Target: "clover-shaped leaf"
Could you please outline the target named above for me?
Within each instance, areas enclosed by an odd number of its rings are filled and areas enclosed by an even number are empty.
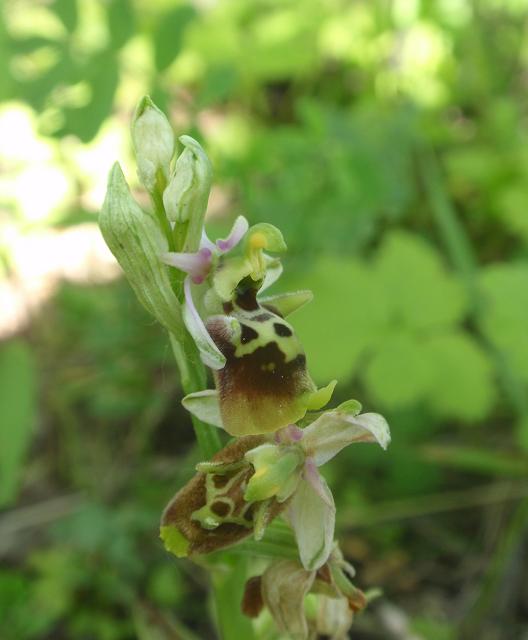
[[[327,257],[315,264],[313,269],[290,281],[283,279],[290,290],[302,288],[309,283],[314,295],[314,301],[310,306],[310,313],[299,312],[295,319],[295,326],[305,348],[311,372],[317,380],[350,376],[359,364],[359,359],[365,350],[377,344],[386,331],[387,312],[386,303],[376,280],[365,266],[358,261]]]
[[[375,261],[376,274],[389,302],[392,321],[418,330],[433,329],[458,322],[464,315],[466,304],[465,293],[460,283],[444,269],[438,253],[424,241],[417,236],[402,232],[394,232],[387,236],[380,249]]]
[[[362,375],[366,385],[372,397],[382,405],[393,410],[406,407],[421,400],[426,394],[430,387],[433,374],[431,363],[426,359],[422,344],[410,334],[402,332],[387,339],[368,363]]]
[[[484,296],[483,307],[480,322],[482,330],[488,339],[503,353],[511,367],[524,381],[528,383],[528,266],[521,264],[511,264],[507,265],[496,265],[485,268],[481,276],[481,286]]]
[[[430,386],[427,394],[430,404],[436,415],[443,417],[454,417],[462,420],[473,421],[484,418],[492,407],[496,395],[493,379],[493,369],[489,358],[475,340],[460,331],[436,336],[431,339],[424,345],[423,356],[431,367]]]

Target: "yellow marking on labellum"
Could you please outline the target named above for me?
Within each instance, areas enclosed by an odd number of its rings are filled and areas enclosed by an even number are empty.
[[[169,525],[162,525],[160,528],[160,536],[167,550],[180,558],[187,556],[190,543],[176,526]]]
[[[240,309],[235,309],[235,316],[245,329],[244,333],[258,336],[246,341],[239,338],[236,345],[235,352],[235,356],[238,358],[254,353],[259,347],[264,347],[270,343],[275,342],[285,358],[285,363],[292,362],[303,350],[300,341],[295,334],[291,325],[277,315],[269,313],[269,319],[263,321],[252,318],[252,314]],[[269,370],[273,371],[277,363],[268,363]],[[278,331],[276,327],[280,327]]]
[[[266,249],[268,245],[267,237],[261,232],[255,232],[250,236],[249,241],[249,245],[252,250]]]
[[[305,355],[301,344],[292,327],[278,314],[260,305],[256,297],[257,288],[248,279],[239,285],[235,296],[226,312],[227,316],[214,316],[207,321],[207,328],[214,342],[226,358],[226,367],[214,373],[223,425],[227,432],[234,436],[268,433],[300,419],[306,414],[307,404],[316,388],[307,371]],[[236,323],[236,328],[227,325],[229,320]]]
[[[243,468],[230,478],[226,478],[226,476],[208,472],[205,479],[206,501],[202,507],[191,514],[191,518],[199,523],[204,529],[213,530],[224,524],[235,524],[249,529],[252,525],[252,519],[245,517],[251,505],[243,502],[239,505],[230,493],[234,489],[237,496],[235,485],[240,484],[247,474],[247,468]]]

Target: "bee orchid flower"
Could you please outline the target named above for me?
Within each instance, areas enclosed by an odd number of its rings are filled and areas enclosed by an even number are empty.
[[[264,253],[264,249],[277,252],[285,250],[286,246],[279,230],[268,224],[257,224],[250,228],[247,219],[240,215],[235,221],[228,237],[211,242],[204,230],[197,252],[165,252],[160,257],[164,263],[186,273],[184,284],[184,292],[183,319],[199,350],[202,361],[214,371],[225,367],[226,359],[211,337],[200,314],[193,294],[196,287],[208,281],[211,287],[199,290],[202,298],[208,297],[209,306],[214,308],[216,301],[216,311],[221,313],[223,305],[228,305],[239,282],[248,277],[259,284],[259,289],[263,291],[276,281],[283,271],[280,261]],[[243,256],[225,256],[243,242]]]

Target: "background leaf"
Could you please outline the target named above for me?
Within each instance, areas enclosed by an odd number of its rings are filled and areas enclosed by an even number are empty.
[[[158,70],[162,71],[168,67],[178,54],[181,48],[186,31],[196,16],[196,11],[191,5],[182,5],[174,8],[160,17],[159,23],[153,38],[153,42],[155,47],[155,62]]]
[[[2,425],[0,431],[0,506],[6,506],[16,498],[20,482],[22,478],[25,459],[35,427],[37,403],[36,393],[35,364],[30,348],[23,341],[13,341],[0,347],[0,413],[2,417]]]

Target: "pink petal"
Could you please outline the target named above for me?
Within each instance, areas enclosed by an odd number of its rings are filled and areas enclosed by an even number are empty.
[[[287,510],[287,516],[293,528],[297,542],[300,558],[304,568],[310,571],[314,571],[318,569],[327,561],[332,549],[335,524],[335,506],[332,495],[324,479],[320,478],[320,490],[324,496],[321,496],[319,491],[315,491],[312,485],[306,478],[302,478],[292,498]]]
[[[299,442],[303,436],[303,432],[300,428],[293,424],[291,424],[275,432],[275,441],[278,443],[282,443]]]
[[[200,243],[200,247],[203,248],[207,248],[212,251],[210,252],[214,252],[218,249],[217,248],[216,244],[211,241],[207,235],[205,231],[205,229],[203,229]]]
[[[174,252],[165,253],[161,255],[161,259],[164,263],[177,268],[182,271],[189,274],[195,284],[201,284],[207,276],[211,268],[212,254],[210,249],[203,247],[199,251],[194,253]]]
[[[189,332],[193,338],[199,350],[202,361],[208,366],[216,370],[223,368],[225,365],[225,358],[216,346],[208,332],[198,312],[193,300],[191,288],[191,278],[187,277],[184,282],[185,303],[183,313],[184,322]]]
[[[216,243],[218,250],[222,253],[229,251],[235,247],[242,239],[249,227],[249,224],[247,220],[244,216],[238,216],[234,223],[229,235],[224,239],[218,239]]]

